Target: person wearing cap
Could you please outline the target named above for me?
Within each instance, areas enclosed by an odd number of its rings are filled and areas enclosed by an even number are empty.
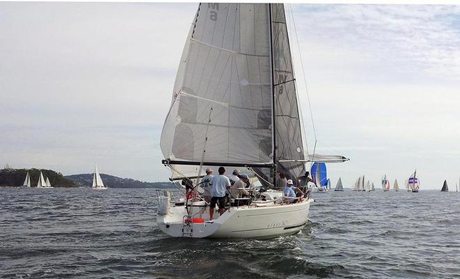
[[[238,176],[240,179],[233,184],[230,188],[230,191],[232,198],[240,198],[244,196],[250,196],[249,192],[245,189],[248,184],[249,186],[249,178],[247,174],[242,174]]]
[[[230,179],[231,185],[235,185],[233,184],[236,183],[240,178],[239,179],[239,174],[240,174],[238,169],[234,169],[231,176],[230,174],[228,177]]]
[[[225,167],[219,167],[218,171],[219,175],[213,177],[211,181],[212,189],[212,196],[210,206],[210,217],[209,221],[212,221],[215,207],[216,203],[219,203],[219,212],[221,216],[225,211],[225,201],[226,191],[231,187],[230,181],[228,177],[224,175],[225,173]]]
[[[290,178],[287,182],[286,186],[284,188],[284,198],[285,202],[289,204],[290,203],[294,203],[296,200],[296,195],[294,191],[291,186],[293,185],[293,182]]]
[[[206,170],[206,177],[205,175],[202,179],[202,187],[204,191],[203,195],[206,202],[209,203],[211,202],[212,194],[212,190],[211,181],[213,177],[212,173],[213,173],[212,169],[208,168]]]

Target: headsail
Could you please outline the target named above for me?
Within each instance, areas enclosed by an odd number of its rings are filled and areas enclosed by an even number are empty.
[[[45,180],[46,184],[46,187],[51,187],[51,185],[50,181],[48,177],[47,176]]]

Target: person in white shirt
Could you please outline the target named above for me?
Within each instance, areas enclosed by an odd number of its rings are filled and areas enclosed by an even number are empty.
[[[212,173],[213,173],[212,169],[208,169],[210,168],[206,169],[206,177],[205,175],[202,179],[202,187],[204,191],[203,195],[206,202],[209,203],[211,202],[212,194],[212,189],[211,182],[213,177]]]
[[[221,216],[225,211],[225,201],[226,191],[231,188],[229,187],[231,186],[230,181],[228,177],[224,175],[225,171],[225,167],[219,167],[218,172],[219,172],[219,176],[214,176],[212,180],[211,179],[212,189],[212,195],[210,207],[210,222],[213,218],[213,216],[216,203],[219,202],[219,212]]]
[[[238,169],[234,169],[231,176],[230,174],[228,177],[231,183],[231,185],[235,185],[233,184],[236,183],[239,179],[240,181],[239,175],[239,171]]]
[[[248,184],[249,186],[249,178],[247,174],[241,174],[240,177],[240,179],[233,184],[230,189],[231,196],[234,198],[240,198],[244,196],[250,197],[248,196],[250,196],[249,192],[245,189]]]

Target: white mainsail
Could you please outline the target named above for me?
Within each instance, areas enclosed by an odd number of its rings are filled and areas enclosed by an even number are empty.
[[[95,171],[93,175],[92,188],[95,189],[105,189],[107,188],[104,184],[98,170],[97,165],[95,168]]]
[[[395,181],[393,185],[393,189],[396,191],[399,191],[399,186],[396,179],[395,180]]]
[[[399,186],[397,180],[398,179],[395,179],[394,183],[394,187],[393,185],[395,191],[398,191],[399,190]]]
[[[370,191],[375,191],[375,186],[373,182],[371,184]]]
[[[343,191],[343,187],[341,178],[339,176],[339,179],[335,188],[335,191]]]
[[[23,184],[24,187],[31,187],[31,183],[30,176],[29,172],[27,172],[26,177]]]

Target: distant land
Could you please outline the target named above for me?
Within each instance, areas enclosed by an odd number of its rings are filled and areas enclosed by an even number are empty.
[[[52,187],[91,187],[92,185],[93,174],[78,174],[65,176],[60,173],[53,170],[45,169],[15,169],[8,167],[0,169],[0,187],[4,187],[8,186],[13,187],[19,187],[23,185],[27,172],[29,172],[31,179],[31,187],[37,187],[40,171],[49,179]],[[157,188],[161,189],[174,188],[174,184],[170,182],[145,182],[136,180],[129,178],[122,178],[106,174],[101,174],[101,177],[105,185],[110,188]]]
[[[170,182],[145,182],[136,180],[129,178],[122,178],[106,174],[100,174],[103,181],[106,186],[110,188],[159,188],[163,189],[170,188],[175,188],[174,184]],[[68,175],[64,177],[70,180],[77,184],[80,187],[92,187],[93,174],[77,174],[73,175]]]
[[[78,187],[78,185],[73,181],[66,178],[60,173],[52,170],[44,169],[34,169],[36,168],[28,169],[14,169],[7,167],[0,170],[0,186],[7,186],[18,187],[23,185],[27,172],[29,172],[31,179],[31,186],[36,187],[38,183],[40,172],[41,171],[43,175],[49,179],[52,187]]]

